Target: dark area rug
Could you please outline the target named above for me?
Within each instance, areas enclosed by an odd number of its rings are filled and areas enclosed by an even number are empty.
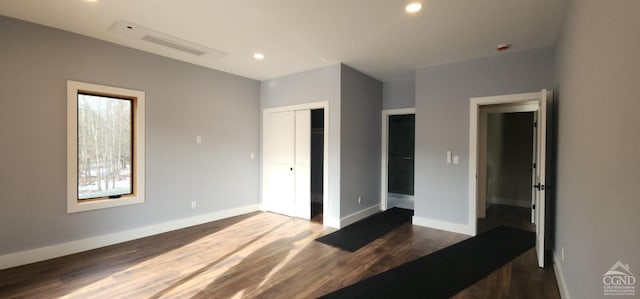
[[[529,249],[535,246],[535,233],[503,226],[492,230],[412,261],[326,295],[320,298],[448,298],[463,290],[491,273]]]
[[[335,232],[316,239],[318,241],[336,247],[352,252],[354,252],[380,237],[391,231],[402,224],[410,221],[413,214],[413,210],[404,209],[395,207],[383,212],[369,217],[345,227]]]

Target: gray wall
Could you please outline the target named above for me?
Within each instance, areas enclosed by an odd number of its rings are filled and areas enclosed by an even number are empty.
[[[416,125],[415,216],[460,224],[467,224],[468,214],[468,173],[469,123],[469,98],[475,97],[538,91],[544,88],[550,89],[554,86],[553,69],[554,48],[544,48],[533,50],[501,54],[496,56],[469,61],[423,68],[416,71]],[[449,150],[460,157],[460,165],[446,164],[446,152]]]
[[[340,216],[340,140],[340,115],[341,111],[340,98],[340,82],[341,64],[331,66],[298,73],[269,80],[262,81],[260,98],[262,108],[268,108],[324,101],[329,101],[329,124],[324,123],[329,132],[329,160],[328,168],[329,184],[328,189],[329,207],[324,207],[324,217],[333,221],[338,221]]]
[[[381,124],[382,94],[382,83],[347,66],[342,65],[341,80],[341,193],[341,204],[340,215],[343,217],[380,203]],[[358,204],[358,197],[362,197],[362,202]]]
[[[259,152],[259,82],[252,80],[176,61],[70,33],[0,16],[0,105],[0,236],[0,254],[8,253],[125,230],[181,218],[259,203],[259,159],[251,160],[249,154]],[[137,205],[70,214],[66,211],[66,84],[68,79],[146,91],[146,203]],[[203,137],[203,144],[195,144],[196,134]],[[191,200],[198,200],[198,209],[191,209]]]
[[[518,112],[516,113],[492,113],[488,115],[487,124],[487,165],[488,169],[487,202],[494,203],[529,207],[531,203],[532,181],[531,172],[533,153],[533,112]]]
[[[399,80],[384,82],[383,87],[382,105],[383,109],[415,108],[415,78],[408,78]]]
[[[340,88],[340,64],[336,64],[331,66],[301,72],[261,82],[261,102],[262,108],[266,108],[295,105],[323,101],[329,101],[330,109],[335,105],[336,111],[339,112]]]
[[[603,298],[602,276],[618,259],[629,266],[640,282],[640,218],[638,214],[640,210],[640,127],[638,87],[640,80],[640,36],[637,31],[640,26],[640,1],[634,0],[602,1],[598,0],[570,1],[560,40],[557,61],[559,85],[557,210],[556,257],[560,256],[561,248],[565,249],[565,260],[556,259],[572,298]],[[639,282],[636,282],[636,296],[640,295]]]

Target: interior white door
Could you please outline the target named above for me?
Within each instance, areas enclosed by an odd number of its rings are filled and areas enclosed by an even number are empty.
[[[537,193],[536,186],[538,178],[537,177],[537,165],[538,156],[537,154],[538,150],[537,146],[538,132],[537,124],[538,122],[538,111],[534,111],[533,124],[533,148],[532,153],[533,153],[531,165],[532,165],[531,179],[532,183],[531,202],[531,223],[536,224],[536,211],[535,207],[536,205]]]
[[[283,112],[278,112],[264,113],[263,119],[263,202],[266,210],[290,216],[294,216],[295,212],[295,180],[294,176],[295,132],[295,115],[293,111],[287,111]]]
[[[547,134],[548,102],[550,99],[550,95],[546,90],[542,90],[540,99],[537,123],[537,142],[536,181],[535,189],[536,197],[536,203],[535,207],[536,217],[535,225],[536,229],[536,248],[539,267],[544,267],[545,255],[545,233],[546,217],[545,213],[546,207],[546,164]]]
[[[295,160],[294,172],[295,178],[295,216],[300,218],[307,219],[311,218],[311,110],[299,110],[295,112]]]

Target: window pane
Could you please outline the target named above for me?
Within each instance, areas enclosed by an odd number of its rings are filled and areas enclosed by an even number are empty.
[[[133,155],[132,146],[132,100],[84,94],[78,93],[78,200],[102,197],[123,195],[132,193],[132,159]]]

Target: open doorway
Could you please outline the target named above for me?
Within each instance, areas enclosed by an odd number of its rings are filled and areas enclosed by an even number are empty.
[[[323,192],[324,162],[324,109],[313,109],[311,112],[311,221],[323,224]]]
[[[382,157],[381,206],[383,210],[395,207],[414,210],[414,197],[415,129],[415,109],[396,109],[383,111],[382,150]]]
[[[544,267],[546,253],[551,243],[550,220],[552,204],[548,204],[547,200],[551,198],[547,191],[548,187],[547,183],[552,182],[553,159],[547,159],[548,155],[553,156],[553,125],[552,121],[553,93],[546,90],[539,92],[475,98],[470,98],[469,163],[469,185],[468,228],[475,236],[479,231],[478,219],[486,218],[487,206],[488,171],[486,158],[487,146],[487,120],[490,112],[508,113],[513,112],[534,112],[533,139],[533,156],[531,160],[532,170],[531,185],[532,192],[530,221],[535,226],[536,242],[536,251],[539,267]],[[546,170],[550,170],[549,177]]]
[[[480,142],[487,144],[483,159],[486,163],[485,170],[481,175],[485,176],[483,180],[486,186],[484,189],[486,201],[486,210],[478,220],[478,233],[485,232],[498,226],[505,225],[530,231],[534,231],[532,212],[532,187],[535,137],[534,132],[534,112],[530,111],[522,112],[491,112],[492,106],[480,107],[480,113],[484,114],[486,109],[490,109],[486,116],[486,132],[480,135],[486,139]]]

